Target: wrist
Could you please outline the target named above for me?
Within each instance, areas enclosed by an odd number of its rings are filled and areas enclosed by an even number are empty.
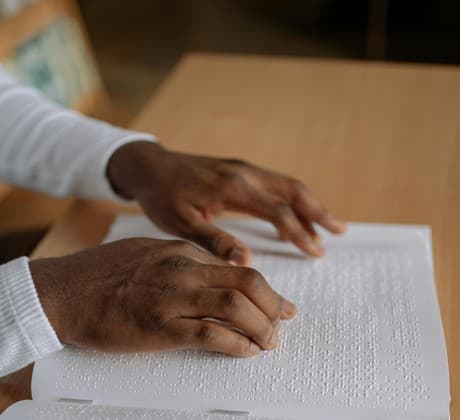
[[[146,183],[146,179],[149,178],[148,173],[152,171],[155,167],[159,166],[162,159],[164,159],[167,152],[159,143],[154,143],[146,141],[136,141],[126,144],[117,149],[113,154],[108,162],[106,175],[115,192],[124,198],[131,199],[136,199]]]
[[[60,285],[62,278],[56,272],[56,264],[54,264],[54,259],[39,259],[37,260],[29,261],[29,267],[32,278],[42,309],[55,332],[61,342],[67,342],[69,339],[64,321],[68,316],[63,309],[63,302]]]

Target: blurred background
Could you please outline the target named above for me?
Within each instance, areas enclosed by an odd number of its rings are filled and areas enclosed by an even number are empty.
[[[191,51],[255,54],[268,54],[359,59],[369,59],[456,64],[460,63],[460,2],[455,0],[354,0],[350,1],[330,0],[135,0],[128,1],[102,0],[79,0],[80,5],[104,79],[114,100],[126,112],[124,121],[135,115],[151,91],[184,53]]]
[[[352,1],[326,0],[129,0],[0,0],[0,63],[25,83],[35,86],[51,98],[64,105],[123,126],[127,127],[181,56],[189,52],[284,55],[306,57],[434,63],[454,65],[460,63],[460,2],[453,0],[356,0]],[[69,207],[70,201],[53,199],[0,184],[0,263],[17,255],[28,253],[51,225]]]

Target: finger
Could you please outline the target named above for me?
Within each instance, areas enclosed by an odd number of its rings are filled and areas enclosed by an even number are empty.
[[[296,184],[294,188],[296,189],[292,203],[293,208],[301,221],[315,222],[322,226],[333,233],[340,234],[346,232],[346,223],[340,221],[333,216],[330,212],[325,209],[308,189],[300,184]]]
[[[315,243],[321,245],[322,243],[322,239],[318,232],[316,230],[311,221],[307,219],[293,209],[297,217],[305,230],[308,232],[312,239]]]
[[[275,326],[269,318],[252,302],[242,293],[235,289],[213,288],[207,288],[205,289],[189,289],[181,292],[181,306],[178,311],[181,317],[194,318],[213,318],[227,322],[242,332],[249,337],[261,347],[265,349],[270,349],[276,346]]]
[[[170,321],[168,325],[168,330],[174,337],[174,341],[179,348],[197,348],[209,351],[226,353],[234,356],[245,357],[250,357],[259,353],[262,349],[245,335],[208,320],[199,320],[193,319],[181,318]]]
[[[293,211],[288,203],[281,201],[276,197],[266,193],[254,191],[249,197],[233,197],[229,199],[229,205],[232,209],[246,212],[271,222],[278,230],[281,238],[287,239],[291,241],[299,248],[303,251],[313,256],[321,256],[325,253],[321,245],[315,242],[312,237],[304,228]]]
[[[204,219],[201,212],[194,208],[188,210],[188,214],[185,216],[190,221],[186,231],[182,233],[186,238],[195,242],[219,257],[234,264],[243,265],[249,265],[251,258],[251,251],[245,244],[234,237],[230,234],[216,227]]]
[[[280,319],[290,319],[296,315],[297,310],[294,304],[280,295],[271,288],[269,284],[265,279],[258,271],[251,268],[226,266],[205,266],[200,268],[200,280],[201,287],[222,288],[229,288],[238,290],[246,296],[274,323]]]

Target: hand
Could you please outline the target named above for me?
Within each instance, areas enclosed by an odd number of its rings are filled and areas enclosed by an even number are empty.
[[[268,171],[238,160],[229,160],[195,156],[167,151],[158,144],[146,142],[134,142],[123,146],[116,151],[109,162],[108,176],[114,188],[127,197],[137,199],[151,219],[164,230],[195,242],[225,260],[244,265],[249,264],[251,253],[247,246],[227,233],[211,224],[212,218],[226,210],[243,212],[272,222],[278,230],[281,239],[290,240],[305,252],[314,256],[321,256],[324,252],[318,235],[313,226],[314,221],[334,233],[343,233],[347,226],[336,219],[322,207],[309,190],[300,182],[283,175]]]
[[[81,347],[117,352],[168,350],[188,348],[198,348],[241,356],[252,356],[262,350],[276,347],[281,319],[291,319],[296,313],[295,306],[272,290],[261,274],[252,269],[230,265],[186,242],[137,238],[118,241],[59,258],[39,259],[30,262],[30,268],[43,309],[62,342]],[[217,323],[205,318],[212,318],[223,322]]]

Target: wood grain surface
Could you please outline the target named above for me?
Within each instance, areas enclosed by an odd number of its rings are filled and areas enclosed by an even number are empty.
[[[460,257],[460,225],[457,220],[460,202],[460,69],[444,67],[248,56],[191,55],[183,59],[145,108],[133,128],[154,132],[167,147],[192,153],[243,158],[299,178],[306,183],[329,208],[341,218],[352,221],[430,224],[433,231],[436,282],[449,356],[452,403],[451,419],[460,420],[460,337],[454,330],[460,323]],[[112,205],[78,201],[38,247],[34,256],[57,255],[77,250],[96,243],[104,236],[116,210]]]

